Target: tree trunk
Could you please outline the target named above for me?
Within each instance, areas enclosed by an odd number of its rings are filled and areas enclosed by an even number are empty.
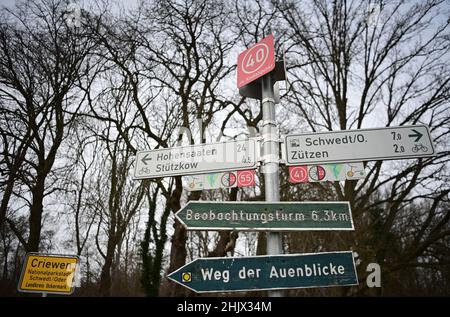
[[[177,220],[174,225],[175,230],[172,239],[171,251],[170,256],[170,265],[168,271],[170,273],[181,267],[185,264],[186,258],[187,253],[186,248],[187,235],[186,230]],[[169,294],[166,295],[173,297],[186,296],[186,289],[180,285],[176,284],[168,290]]]
[[[1,231],[3,227],[5,222],[8,205],[10,198],[11,197],[14,185],[14,178],[10,175],[7,182],[5,190],[3,194],[3,195],[0,207],[0,229]]]
[[[111,270],[114,254],[115,245],[113,237],[110,237],[108,243],[106,256],[104,265],[103,265],[101,274],[100,279],[100,295],[103,296],[111,296]]]
[[[43,177],[39,177],[38,175],[38,179],[32,193],[32,204],[30,210],[29,224],[30,228],[27,244],[25,247],[27,253],[30,252],[38,252],[40,243],[42,223],[41,224],[42,219],[43,203],[44,194],[45,186],[44,188],[45,178]]]
[[[208,253],[208,257],[221,257],[226,256],[228,252],[234,253],[235,244],[238,237],[238,233],[231,231],[219,231],[219,240],[214,249],[214,250]],[[230,189],[230,194],[229,201],[236,201],[237,197],[238,187]]]
[[[172,237],[171,251],[170,256],[170,263],[168,273],[172,272],[181,267],[185,264],[187,253],[186,246],[187,236],[187,232],[185,228],[177,221],[175,221],[174,226],[174,233]],[[182,192],[182,182],[181,177],[176,177],[176,186],[170,198],[169,203],[171,209],[174,213],[178,211],[181,207],[180,203],[180,199]],[[187,290],[180,285],[172,283],[172,286],[168,288],[167,293],[169,294],[163,294],[163,296],[172,296],[170,297],[178,296],[176,297],[186,296]],[[194,192],[190,194],[189,200],[197,200],[200,198],[201,192]]]

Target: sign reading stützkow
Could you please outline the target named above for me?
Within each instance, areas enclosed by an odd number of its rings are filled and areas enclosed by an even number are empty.
[[[226,142],[204,144],[188,146],[158,149],[149,151],[141,151],[137,152],[136,157],[134,175],[135,179],[153,178],[173,176],[198,174],[215,172],[232,171],[255,168],[257,163],[256,152],[256,140],[251,138],[244,140],[238,140]]]
[[[388,160],[414,158],[434,156],[435,152],[431,136],[428,127],[424,125],[416,125],[412,126],[406,126],[366,129],[334,131],[330,132],[322,132],[288,135],[285,138],[285,145],[286,165],[296,165],[353,162],[379,160]]]

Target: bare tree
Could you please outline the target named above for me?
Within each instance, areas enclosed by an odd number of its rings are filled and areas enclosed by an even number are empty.
[[[170,214],[170,207],[166,204],[164,207],[158,222],[157,211],[157,204],[160,185],[157,183],[154,190],[150,193],[150,187],[147,192],[146,196],[148,203],[148,219],[143,239],[140,245],[140,250],[142,261],[142,268],[141,283],[143,288],[148,296],[158,296],[160,291],[161,281],[161,276],[163,269],[163,260],[164,250],[167,239],[166,228],[168,218]],[[173,186],[173,182],[169,187],[169,195]]]
[[[181,127],[202,136],[200,142],[204,142],[206,128],[212,121],[215,113],[227,106],[224,89],[217,84],[229,76],[234,67],[225,62],[226,55],[234,45],[233,38],[227,30],[226,5],[212,1],[162,1],[152,4],[147,4],[128,14],[126,18],[109,21],[104,21],[97,35],[104,48],[104,56],[108,61],[108,65],[114,65],[114,72],[119,77],[121,90],[128,90],[132,108],[126,114],[127,120],[121,122],[118,118],[126,115],[118,109],[104,113],[91,106],[91,112],[95,118],[112,123],[132,151],[170,146],[183,139],[175,133],[176,128]],[[175,223],[175,231],[172,237],[171,257],[169,272],[184,264],[186,256],[185,244],[186,240],[186,232],[180,224]],[[161,185],[161,192],[167,200],[167,204],[173,212],[179,210],[181,195],[183,191],[181,177],[175,177],[173,190],[169,190],[166,183],[156,180]],[[177,287],[174,294],[181,294],[185,291]],[[201,119],[202,125],[197,129],[197,119]],[[195,139],[191,138],[188,144],[193,144]]]
[[[68,111],[76,112],[77,103],[81,100],[76,95],[76,84],[87,69],[84,62],[93,46],[89,36],[80,29],[70,29],[64,18],[65,3],[43,0],[20,3],[15,10],[4,9],[0,34],[0,89],[2,104],[1,116],[2,124],[2,149],[3,153],[2,168],[8,175],[5,184],[5,194],[2,198],[0,220],[2,224],[13,194],[18,201],[24,202],[28,207],[29,232],[27,237],[20,235],[11,219],[6,219],[27,251],[38,251],[41,236],[43,205],[44,198],[54,191],[47,182],[55,163],[60,146],[74,118]]]
[[[120,254],[116,259],[115,255],[121,250],[120,248],[132,218],[140,211],[146,189],[148,182],[137,183],[130,179],[131,162],[132,152],[123,141],[111,139],[113,131],[110,126],[106,128],[106,133],[103,137],[104,141],[105,150],[107,154],[103,159],[102,163],[105,168],[99,170],[97,181],[97,204],[100,213],[95,237],[98,250],[104,260],[100,277],[100,292],[102,296],[109,296],[111,291],[111,269],[115,266],[119,266],[119,263],[114,263],[114,260],[120,260]],[[107,240],[102,244],[103,238]]]
[[[346,240],[349,245],[357,246],[364,263],[378,261],[386,272],[393,272],[413,263],[436,243],[440,243],[449,233],[448,228],[449,214],[442,209],[448,198],[449,189],[443,178],[435,175],[448,175],[448,153],[449,91],[450,71],[448,64],[449,44],[448,40],[449,20],[442,15],[443,1],[404,2],[400,1],[389,2],[379,1],[369,4],[364,1],[335,1],[331,2],[311,1],[300,6],[292,1],[274,1],[289,31],[289,51],[288,66],[291,89],[287,95],[288,110],[298,115],[298,120],[306,125],[312,131],[369,127],[376,122],[378,126],[401,125],[422,123],[430,126],[438,152],[437,156],[427,159],[390,163],[381,161],[367,164],[368,176],[363,182],[346,181],[344,185],[334,182],[335,199],[350,201],[356,222],[356,234]],[[375,232],[366,229],[376,225],[378,229],[375,242],[367,237]],[[378,6],[379,13],[375,16],[369,11],[372,6]],[[398,248],[394,249],[392,237],[399,240]],[[408,209],[419,203],[423,209]],[[360,280],[365,280],[365,270],[360,276]]]

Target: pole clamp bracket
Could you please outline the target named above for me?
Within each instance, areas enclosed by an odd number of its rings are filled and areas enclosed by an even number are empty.
[[[261,126],[263,127],[267,125],[271,125],[276,126],[276,121],[274,120],[262,120],[261,122]]]
[[[275,100],[274,99],[269,97],[266,97],[262,99],[262,103],[264,104],[266,102],[270,102],[275,103]]]
[[[263,164],[264,165],[270,163],[275,163],[279,164],[280,163],[280,159],[277,155],[273,155],[274,154],[270,155],[264,155],[259,158],[259,162],[260,160]]]

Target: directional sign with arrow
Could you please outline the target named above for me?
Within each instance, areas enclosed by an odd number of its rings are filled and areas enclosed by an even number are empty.
[[[145,157],[142,157],[141,162],[145,165],[149,165],[146,163],[152,160],[151,157],[150,158],[148,153],[143,156]]]
[[[199,174],[215,172],[232,171],[255,168],[257,163],[256,143],[256,139],[251,138],[246,140],[238,140],[226,142],[203,144],[188,146],[159,149],[148,151],[139,151],[136,155],[134,178],[138,179],[185,175]]]
[[[225,202],[203,201],[190,201],[187,205],[178,211],[175,216],[189,230],[227,230],[254,231],[291,231],[314,230],[354,230],[350,206],[348,202]]]
[[[414,142],[418,142],[421,138],[424,135],[415,129],[411,129],[412,132],[414,132],[413,134],[409,134],[408,137],[413,138],[415,138]]]
[[[435,155],[435,151],[430,133],[428,127],[424,125],[416,125],[412,126],[407,126],[391,127],[370,129],[348,130],[290,135],[285,136],[285,150],[283,154],[287,165],[321,164],[328,163],[339,163],[376,160],[388,160],[414,158],[427,157]]]
[[[317,287],[342,286],[357,285],[358,281],[352,251],[333,252],[268,256],[240,257],[236,258],[199,258],[171,273],[168,278],[175,282],[196,292],[248,291]]]

